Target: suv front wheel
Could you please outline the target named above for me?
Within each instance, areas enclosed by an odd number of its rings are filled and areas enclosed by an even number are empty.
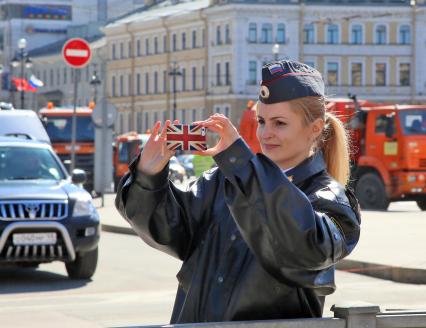
[[[69,278],[74,279],[88,279],[92,277],[95,272],[97,266],[98,254],[98,247],[88,252],[82,253],[77,253],[76,258],[73,262],[69,262],[65,264],[66,268]]]

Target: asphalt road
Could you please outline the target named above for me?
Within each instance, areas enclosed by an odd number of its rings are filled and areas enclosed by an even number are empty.
[[[168,323],[173,304],[176,285],[175,275],[181,265],[178,261],[147,246],[137,237],[110,233],[103,233],[100,246],[100,256],[98,269],[92,281],[72,281],[68,279],[62,262],[42,265],[38,270],[18,269],[0,269],[0,327],[124,327]],[[337,272],[338,291],[327,299],[324,315],[333,316],[329,309],[331,305],[343,301],[363,301],[379,304],[382,310],[389,309],[426,309],[426,286],[400,284],[344,272]]]

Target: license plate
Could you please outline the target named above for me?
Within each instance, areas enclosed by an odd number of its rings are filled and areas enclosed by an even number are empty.
[[[16,245],[47,245],[56,244],[57,238],[57,236],[55,232],[50,232],[52,233],[17,233],[13,234],[13,244]]]

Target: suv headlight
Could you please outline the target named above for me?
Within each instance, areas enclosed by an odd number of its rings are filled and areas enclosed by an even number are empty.
[[[93,204],[91,199],[77,199],[74,205],[73,214],[72,216],[75,217],[88,216],[92,216],[96,214],[96,209],[94,205]]]

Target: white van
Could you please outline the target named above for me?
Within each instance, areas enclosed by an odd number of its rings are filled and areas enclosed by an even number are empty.
[[[50,144],[51,144],[50,139],[41,121],[35,112],[31,110],[0,110],[0,136],[12,136],[23,137],[23,138],[36,140]]]

